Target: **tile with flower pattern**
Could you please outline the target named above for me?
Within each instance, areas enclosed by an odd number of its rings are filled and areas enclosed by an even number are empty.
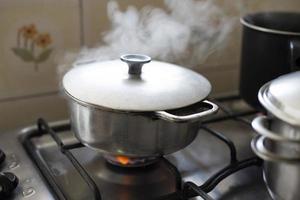
[[[28,62],[33,63],[34,69],[37,72],[39,68],[39,64],[42,63],[47,60],[52,52],[53,48],[49,47],[52,42],[52,41],[51,37],[49,33],[40,33],[37,29],[35,25],[36,24],[30,24],[28,25],[22,26],[17,32],[17,46],[12,48],[12,50],[16,56],[17,56],[25,62]]]
[[[59,90],[61,79],[57,69],[58,65],[64,56],[66,52],[75,51],[80,48],[80,35],[79,0],[70,1],[70,0],[10,0],[0,0],[0,81],[0,100],[20,99],[29,96],[51,94]]]

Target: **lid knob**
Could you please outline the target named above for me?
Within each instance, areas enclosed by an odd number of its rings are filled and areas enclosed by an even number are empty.
[[[128,73],[132,75],[140,75],[142,71],[141,72],[143,64],[148,63],[151,61],[151,57],[147,56],[148,55],[136,54],[125,54],[120,57],[120,59],[128,64],[129,68]]]

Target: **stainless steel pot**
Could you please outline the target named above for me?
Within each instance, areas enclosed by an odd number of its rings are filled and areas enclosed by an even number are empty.
[[[252,140],[251,145],[254,152],[261,158],[265,160],[263,173],[264,175],[264,180],[271,195],[273,199],[278,200],[296,200],[300,199],[300,141],[289,138],[284,137],[282,134],[274,133],[274,130],[278,131],[277,127],[287,127],[280,125],[272,126],[274,129],[269,129],[267,123],[263,123],[262,117],[257,117],[253,122],[253,126],[256,131],[262,135],[256,137]],[[268,136],[273,135],[270,137]]]
[[[264,85],[260,90],[258,95],[260,102],[265,108],[269,112],[269,116],[259,116],[254,119],[252,123],[253,128],[261,135],[253,138],[251,145],[254,152],[265,161],[264,164],[264,179],[266,184],[273,199],[280,200],[296,200],[300,199],[300,115],[300,71],[282,76]]]
[[[123,62],[117,60],[104,62],[95,62],[82,65],[74,68],[65,75],[63,81],[63,85],[65,92],[70,99],[71,123],[77,138],[85,145],[95,149],[105,151],[111,154],[142,157],[157,156],[174,152],[186,146],[193,141],[198,131],[199,122],[203,117],[215,113],[218,109],[217,105],[205,100],[211,89],[209,82],[202,76],[190,70],[171,64],[155,61],[149,63],[151,59],[147,56],[141,55],[131,54],[122,56],[121,60],[126,62],[128,66]]]

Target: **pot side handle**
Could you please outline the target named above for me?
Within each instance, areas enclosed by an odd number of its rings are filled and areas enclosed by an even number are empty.
[[[278,141],[295,142],[297,143],[300,142],[300,138],[290,138],[281,136],[281,134],[275,133],[267,128],[266,127],[269,122],[269,118],[265,116],[257,116],[252,122],[252,126],[255,131],[259,133],[259,134],[274,140]]]
[[[295,39],[294,39],[289,42],[290,56],[290,67],[292,72],[295,71],[299,71],[300,69],[300,41]]]
[[[169,113],[165,111],[157,111],[155,112],[157,117],[158,117],[161,119],[172,122],[189,122],[196,121],[203,117],[217,112],[218,110],[218,106],[215,104],[209,101],[206,100],[202,102],[208,104],[212,107],[208,110],[206,110],[201,112],[188,115],[180,116]]]
[[[264,143],[267,138],[268,137],[258,135],[254,137],[251,142],[251,147],[254,153],[259,157],[264,160],[276,162],[284,162],[294,164],[298,164],[300,160],[300,157],[285,157],[274,153],[265,147]]]

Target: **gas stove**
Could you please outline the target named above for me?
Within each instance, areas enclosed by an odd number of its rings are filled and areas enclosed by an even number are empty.
[[[6,156],[2,156],[1,171],[8,173],[14,187],[9,191],[11,195],[2,196],[2,199],[26,199],[30,200],[43,199],[65,199],[69,200],[100,199],[106,200],[121,199],[131,200],[140,199],[179,200],[189,199],[250,200],[256,199],[265,200],[271,200],[263,181],[261,160],[254,155],[250,146],[250,142],[255,133],[250,123],[253,118],[258,112],[250,108],[238,96],[231,96],[211,100],[220,105],[220,110],[217,115],[207,118],[203,123],[195,140],[187,147],[175,153],[161,157],[151,159],[107,156],[107,155],[84,146],[74,137],[68,120],[48,123],[45,119],[39,119],[36,124],[20,131],[0,134],[0,147]],[[3,189],[3,183],[0,177],[0,195]]]

